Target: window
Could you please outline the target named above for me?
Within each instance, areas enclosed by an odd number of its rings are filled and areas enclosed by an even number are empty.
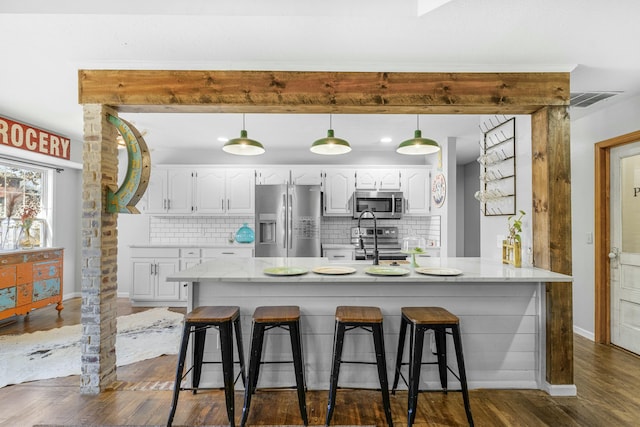
[[[0,221],[1,239],[0,244],[3,249],[15,249],[26,234],[31,235],[31,241],[34,246],[45,246],[46,236],[46,220],[48,213],[46,195],[48,171],[6,162],[0,162]]]

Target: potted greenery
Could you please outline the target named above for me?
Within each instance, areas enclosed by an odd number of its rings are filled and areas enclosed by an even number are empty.
[[[507,218],[509,233],[506,240],[503,241],[503,255],[502,253],[503,263],[514,265],[516,267],[521,267],[521,236],[523,219],[526,214],[523,210],[519,210],[519,216],[512,215]]]

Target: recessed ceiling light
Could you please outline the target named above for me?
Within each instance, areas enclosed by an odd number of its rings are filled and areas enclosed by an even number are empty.
[[[225,137],[222,136],[217,138],[217,141],[225,143],[229,141],[229,139]]]
[[[391,137],[382,137],[380,140],[381,143],[391,143],[393,141]]]

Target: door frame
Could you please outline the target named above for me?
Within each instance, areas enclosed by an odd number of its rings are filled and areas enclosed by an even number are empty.
[[[594,190],[595,226],[594,238],[595,248],[594,254],[595,324],[595,342],[611,345],[611,312],[610,261],[608,257],[611,239],[610,232],[611,220],[610,216],[611,184],[610,175],[611,169],[610,150],[614,148],[640,141],[640,130],[596,143],[594,156],[595,162],[595,186]]]

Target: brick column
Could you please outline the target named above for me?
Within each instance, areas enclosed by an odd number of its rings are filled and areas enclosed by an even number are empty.
[[[83,105],[84,117],[83,172],[82,197],[82,304],[81,321],[82,327],[81,350],[81,394],[98,394],[116,380],[116,356],[115,352],[117,300],[117,214],[106,213],[105,190],[107,186],[117,187],[118,158],[117,154],[116,129],[107,120],[107,113],[118,115],[115,111],[105,106],[97,104]]]

